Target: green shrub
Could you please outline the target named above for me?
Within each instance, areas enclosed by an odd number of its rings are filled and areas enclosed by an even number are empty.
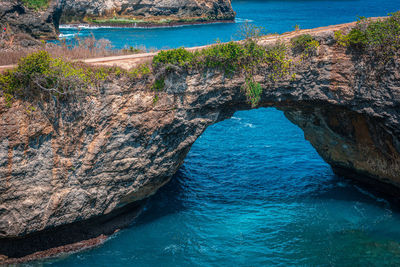
[[[292,65],[292,60],[287,58],[287,45],[281,42],[279,42],[274,45],[267,48],[266,56],[266,62],[268,63],[269,73],[269,78],[274,82],[283,77],[289,74],[290,70],[290,68]]]
[[[197,64],[202,67],[209,68],[215,68],[223,70],[227,73],[232,74],[240,69],[240,61],[245,57],[245,51],[242,45],[234,42],[230,42],[225,44],[217,44],[205,49],[204,49],[197,54]]]
[[[152,87],[152,89],[156,91],[160,91],[164,89],[165,85],[165,79],[163,78],[160,78],[156,79]]]
[[[43,9],[48,7],[49,0],[22,0],[25,5],[29,8],[36,9],[36,10]]]
[[[223,71],[229,75],[240,74],[244,74],[245,80],[243,87],[252,106],[256,106],[260,99],[262,91],[262,87],[255,81],[253,77],[261,64],[265,64],[270,71],[269,78],[274,81],[288,74],[292,65],[292,61],[287,58],[287,47],[282,43],[277,43],[275,46],[265,47],[258,44],[258,40],[261,30],[247,25],[248,32],[242,34],[247,38],[240,42],[218,43],[207,48],[195,52],[191,52],[182,48],[159,52],[153,59],[153,67],[158,74],[157,75],[163,78],[157,78],[153,85],[153,90],[161,90],[165,87],[164,80],[169,70],[173,70],[172,65],[177,66],[175,70],[206,69],[215,69]],[[316,41],[314,39],[309,46],[314,46]]]
[[[192,52],[188,51],[183,48],[173,49],[174,50],[161,51],[153,58],[153,67],[157,69],[163,66],[170,65],[174,65],[187,68],[204,68],[219,69],[224,71],[229,74],[233,74],[236,72],[241,71],[250,67],[255,67],[264,61],[266,52],[265,48],[253,42],[246,42],[242,44],[235,42],[230,42],[222,44],[216,44],[204,49],[200,51]]]
[[[176,49],[168,50],[164,51],[160,51],[153,59],[153,68],[157,68],[163,65],[169,64],[181,66],[184,66],[188,64],[193,60],[194,54],[188,51],[183,48],[180,48]]]
[[[339,45],[345,47],[349,46],[349,40],[348,35],[344,34],[340,29],[339,31],[335,31],[334,34],[334,38]]]
[[[22,92],[19,91],[25,90],[33,86],[38,86],[36,85],[32,84],[36,82],[36,77],[44,75],[49,72],[51,63],[51,59],[50,55],[46,52],[41,51],[30,55],[24,58],[20,59],[18,66],[14,69],[6,72],[0,75],[0,87],[4,94],[14,95]]]
[[[121,70],[117,68],[108,68],[104,67],[94,68],[89,68],[85,66],[65,61],[59,58],[51,58],[49,54],[44,51],[40,51],[21,59],[17,67],[0,75],[0,92],[6,99],[10,100],[17,97],[25,98],[26,97],[35,97],[41,95],[52,95],[58,97],[63,97],[86,89],[92,86],[100,85],[100,81],[104,81],[109,75],[117,75]]]
[[[160,97],[156,94],[153,98],[153,105],[154,105],[158,102],[159,98]]]
[[[131,69],[128,73],[128,76],[133,79],[142,78],[146,76],[150,75],[151,71],[150,66],[147,64],[141,64],[135,68]]]
[[[400,11],[392,14],[391,13],[389,18],[374,20],[364,18],[360,18],[355,27],[347,34],[340,31],[335,32],[335,38],[340,46],[341,45],[377,58],[382,63],[389,61],[400,50]]]
[[[261,93],[262,95],[263,90],[260,84],[254,81],[253,77],[247,77],[245,81],[245,87],[246,95],[249,100],[249,101],[252,106],[252,107],[256,107],[258,104],[261,98]]]
[[[314,37],[308,34],[304,34],[293,38],[291,40],[292,47],[295,53],[304,53],[304,55],[308,56],[315,53],[320,44],[319,43]]]
[[[49,54],[50,53],[48,53],[44,51],[39,51],[21,59],[18,65],[18,66],[17,70],[22,73],[28,76],[30,76],[34,74],[42,74],[50,69],[51,58]]]

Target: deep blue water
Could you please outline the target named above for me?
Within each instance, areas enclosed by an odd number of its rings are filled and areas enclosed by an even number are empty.
[[[120,232],[100,247],[66,256],[55,260],[47,260],[38,264],[62,266],[281,266],[400,266],[400,214],[390,203],[369,193],[347,180],[336,176],[305,139],[301,130],[289,122],[280,111],[273,109],[258,109],[253,111],[237,112],[233,118],[209,127],[193,146],[182,167],[169,184],[164,187],[148,201],[144,211],[131,227]],[[400,9],[400,1],[314,1],[233,1],[238,18],[251,20],[256,24],[267,27],[271,33],[291,30],[296,23],[303,28],[353,21],[356,15],[379,16]],[[167,29],[98,29],[93,31],[96,37],[105,37],[111,39],[116,47],[132,44],[158,48],[207,44],[218,38],[229,41],[241,23],[182,27]],[[63,34],[70,34],[72,30],[63,30]],[[84,35],[89,31],[84,30],[80,33]]]
[[[294,30],[296,24],[304,29],[354,21],[359,16],[384,16],[391,12],[400,10],[400,0],[338,0],[334,1],[326,0],[280,0],[264,1],[260,0],[240,1],[233,0],[232,4],[234,9],[237,13],[237,23],[222,23],[216,24],[188,26],[169,28],[147,29],[124,29],[116,28],[82,29],[80,33],[81,37],[88,36],[91,32],[98,38],[105,38],[111,40],[115,48],[122,48],[126,46],[134,46],[160,49],[184,46],[188,47],[209,44],[214,42],[218,39],[224,41],[228,41],[239,38],[238,33],[243,22],[247,20],[253,24],[264,27],[268,33],[281,33]],[[62,29],[61,31],[64,36],[70,38],[76,33],[76,29]]]

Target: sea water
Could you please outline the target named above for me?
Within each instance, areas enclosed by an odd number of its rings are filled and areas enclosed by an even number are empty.
[[[100,247],[50,260],[31,263],[58,266],[395,266],[400,265],[400,212],[394,205],[344,178],[335,176],[330,168],[304,138],[302,131],[286,119],[282,112],[272,108],[238,112],[230,119],[211,126],[194,144],[183,165],[170,182],[149,199],[142,213],[129,228],[122,230]],[[283,0],[279,1],[234,1],[233,5],[238,18],[236,23],[152,29],[83,29],[78,33],[85,36],[91,32],[97,37],[109,38],[117,48],[127,45],[143,45],[156,48],[201,45],[211,43],[218,38],[224,41],[237,38],[235,34],[243,21],[248,20],[257,25],[266,27],[270,32],[282,32],[292,30],[296,24],[303,28],[309,28],[353,21],[357,16],[381,16],[400,9],[400,1],[324,1],[320,0],[298,1]],[[62,29],[62,34],[76,34],[75,29]]]
[[[187,47],[211,44],[218,40],[227,41],[239,39],[241,26],[246,22],[263,27],[266,33],[281,33],[294,30],[297,24],[302,29],[311,28],[355,21],[358,16],[385,16],[389,13],[400,10],[400,0],[300,0],[263,0],[241,1],[233,0],[232,5],[237,14],[236,23],[221,23],[201,25],[182,26],[167,28],[163,27],[150,29],[140,28],[87,27],[83,24],[79,30],[79,37],[86,37],[92,34],[98,39],[103,38],[110,40],[115,48],[122,48],[131,46],[140,48],[155,49],[174,48],[183,46]],[[77,28],[63,26],[61,30],[61,36],[69,39],[74,37],[78,32]]]

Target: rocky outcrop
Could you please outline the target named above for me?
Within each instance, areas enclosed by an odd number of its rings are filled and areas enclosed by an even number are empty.
[[[7,28],[7,34],[14,37],[23,37],[25,34],[24,42],[32,42],[36,39],[54,39],[58,38],[58,25],[61,14],[61,0],[52,1],[45,10],[36,10],[25,6],[21,0],[0,0],[0,25],[2,29]],[[28,43],[24,46],[30,45]]]
[[[206,72],[193,71],[170,74],[165,81],[165,90],[159,93],[157,101],[145,80],[130,81],[124,79],[104,84],[100,90],[81,98],[60,102],[53,99],[35,104],[36,110],[26,109],[32,104],[20,100],[8,108],[4,99],[0,99],[0,240],[1,244],[0,253],[12,258],[25,256],[21,250],[6,249],[7,245],[26,236],[55,230],[62,226],[109,214],[129,204],[148,197],[168,181],[181,165],[192,145],[208,126],[230,117],[238,110],[252,109],[242,88],[245,79],[240,76],[229,77],[218,71],[210,70]],[[273,84],[261,66],[256,78],[264,87],[259,106],[282,109],[288,118],[304,130],[305,136],[336,172],[357,179],[398,197],[400,185],[400,120],[400,83],[399,60],[394,58],[383,73],[374,73],[373,62],[362,61],[362,55],[356,55],[337,45],[333,38],[334,30],[348,28],[349,24],[309,32],[321,43],[316,55],[296,66],[296,78],[283,79]],[[265,43],[284,40],[305,32],[266,39]]]
[[[65,6],[62,18],[62,23],[75,22],[89,22],[93,19],[116,19],[114,18],[137,19],[141,23],[147,22],[160,23],[172,20],[181,22],[201,20],[205,21],[232,20],[235,18],[235,13],[232,8],[230,0],[147,0],[80,0],[66,0]],[[120,21],[116,21],[115,23],[124,24]]]
[[[47,6],[39,8],[31,7],[27,5],[21,0],[0,0],[0,23],[1,29],[7,28],[6,37],[0,36],[0,47],[4,41],[8,41],[8,47],[13,45],[30,46],[40,44],[37,40],[57,39],[60,19],[62,23],[89,23],[109,25],[132,26],[145,26],[149,27],[153,26],[182,24],[189,23],[202,23],[218,21],[233,21],[235,14],[229,0],[179,0],[173,1],[165,0],[151,1],[127,0],[50,0]]]
[[[5,48],[9,48],[35,46],[40,45],[39,40],[57,39],[60,21],[63,23],[90,23],[98,25],[116,25],[129,27],[142,26],[148,27],[164,25],[169,26],[180,24],[205,23],[219,21],[233,21],[235,14],[229,0],[179,0],[173,1],[165,0],[151,1],[127,0],[94,0],[90,1],[78,0],[50,0],[47,6],[39,8],[30,7],[21,0],[0,0],[0,25],[2,32],[5,27],[7,30],[5,36],[0,34],[0,49]]]

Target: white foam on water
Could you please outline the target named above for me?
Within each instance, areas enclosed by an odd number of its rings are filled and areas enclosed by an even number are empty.
[[[245,23],[246,22],[251,23],[255,21],[253,20],[247,19],[237,18],[235,20],[236,23]]]
[[[62,29],[94,29],[111,28],[124,28],[122,27],[101,26],[96,26],[85,24],[82,24],[78,25],[60,25],[59,28]]]
[[[138,29],[149,29],[170,28],[176,28],[192,26],[200,26],[210,24],[216,24],[227,23],[223,21],[217,21],[215,22],[194,23],[184,24],[170,25],[150,26],[151,27],[145,26],[136,26],[136,24],[133,25],[135,26],[95,26],[87,24],[80,24],[64,25],[60,25],[59,28],[62,29],[89,29],[93,30],[100,29],[131,29],[129,28]],[[235,22],[254,22],[251,20],[247,20],[239,19],[239,21],[235,20]]]
[[[242,118],[236,117],[231,117],[231,119],[240,121],[241,119],[242,121]]]
[[[255,128],[255,125],[254,125],[250,123],[244,123],[244,126],[250,128]]]
[[[72,33],[74,34],[59,34],[59,38],[66,38],[67,39],[75,37],[76,34]]]

